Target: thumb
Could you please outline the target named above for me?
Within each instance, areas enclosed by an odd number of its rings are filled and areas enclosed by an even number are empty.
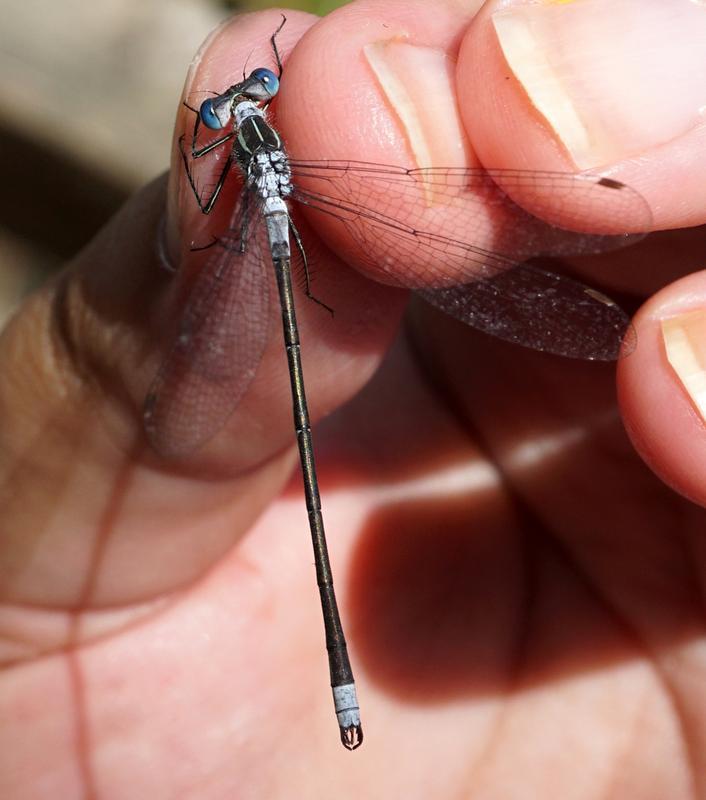
[[[186,303],[184,271],[168,272],[157,254],[167,195],[167,180],[162,177],[135,196],[60,276],[26,301],[0,336],[0,496],[4,536],[0,540],[0,570],[5,602],[44,607],[85,610],[119,603],[137,609],[163,593],[190,583],[221,557],[283,486],[295,460],[288,378],[280,330],[272,324],[263,360],[238,411],[212,445],[178,463],[160,458],[151,450],[144,432],[143,405]],[[322,256],[317,290],[337,310],[335,319],[297,295],[305,375],[313,420],[347,400],[374,371],[396,327],[404,296],[370,283],[365,278]],[[247,16],[219,30],[202,54],[197,71],[206,70],[210,84],[221,90],[240,75],[252,43],[250,27],[262,27],[264,42],[281,21],[278,13]],[[190,230],[201,222],[185,202],[169,204],[180,217],[166,221],[187,243],[204,232]],[[181,161],[175,160],[170,187],[184,183]],[[184,129],[179,117],[177,137]]]
[[[10,615],[12,625],[20,624],[29,653],[59,645],[68,630],[60,613],[50,616],[57,629],[38,626],[36,617],[49,611],[88,611],[118,604],[136,613],[156,595],[185,584],[202,572],[233,540],[221,521],[239,511],[239,524],[246,526],[285,477],[288,464],[281,458],[246,479],[231,478],[228,487],[241,501],[223,502],[224,485],[201,483],[169,473],[149,452],[141,429],[141,399],[160,358],[150,327],[152,308],[171,278],[158,264],[155,243],[165,199],[165,179],[159,179],[132,199],[68,268],[21,306],[0,337],[0,502],[3,534],[0,540],[0,572],[4,603],[23,609],[20,621]],[[200,549],[193,549],[193,536],[200,536]],[[191,508],[191,518],[185,519],[183,503]],[[42,631],[38,642],[30,632]]]

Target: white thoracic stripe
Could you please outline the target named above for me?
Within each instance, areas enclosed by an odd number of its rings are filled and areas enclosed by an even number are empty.
[[[251,154],[251,150],[248,148],[243,136],[242,137],[242,132],[239,132],[237,137],[238,141],[244,152]]]
[[[264,138],[257,123],[258,122],[253,122],[253,127],[255,130],[260,140],[260,141],[264,142]]]

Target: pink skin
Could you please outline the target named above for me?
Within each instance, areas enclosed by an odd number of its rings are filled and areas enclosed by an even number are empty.
[[[667,360],[661,331],[660,320],[703,308],[706,303],[706,273],[700,272],[682,278],[652,297],[641,309],[635,320],[640,338],[640,346],[631,357],[619,363],[619,389],[621,406],[632,442],[644,458],[663,480],[700,505],[706,504],[706,486],[700,478],[706,469],[706,428],[684,389],[675,378],[673,371]],[[646,380],[649,384],[649,392],[644,387]]]
[[[0,682],[0,796],[5,800],[45,798],[147,798],[436,797],[674,800],[703,796],[706,737],[703,510],[679,495],[704,503],[705,430],[664,358],[657,320],[666,311],[703,306],[705,273],[695,273],[653,295],[635,319],[639,347],[618,365],[618,397],[630,436],[652,472],[635,453],[619,422],[613,367],[564,360],[501,344],[419,306],[375,378],[365,388],[396,332],[406,293],[371,281],[349,266],[321,255],[315,290],[337,310],[334,323],[313,304],[298,301],[312,417],[331,416],[314,432],[330,546],[363,712],[366,742],[353,756],[340,746],[331,706],[303,503],[293,449],[289,400],[279,333],[274,327],[261,372],[225,432],[185,464],[165,464],[148,451],[141,438],[139,403],[159,358],[160,320],[169,320],[170,280],[155,261],[154,241],[165,198],[162,181],[141,192],[55,282],[28,301],[0,339],[0,465],[3,670]],[[569,169],[565,156],[500,63],[485,8],[471,26],[472,11],[458,3],[368,2],[353,3],[323,20],[291,11],[280,42],[288,60],[276,119],[291,153],[400,162],[405,140],[367,68],[352,56],[366,42],[403,28],[414,41],[458,54],[459,104],[474,152],[488,165]],[[582,261],[581,269],[638,296],[700,264],[703,248],[697,231],[678,231],[623,253]],[[270,64],[267,40],[280,18],[272,11],[240,18],[213,37],[190,79],[188,92],[223,89],[239,77],[244,58],[256,43],[248,68]],[[688,138],[641,155],[640,168],[658,224],[676,227],[705,222],[704,193],[684,181],[689,203],[675,205],[671,165],[694,142]],[[173,258],[224,221],[199,215],[177,162],[170,177],[168,229]],[[702,147],[691,153],[694,174],[703,169]],[[183,107],[177,119],[177,136],[192,119]],[[322,231],[329,245],[337,243],[335,227]],[[614,173],[629,181],[629,166],[618,165]]]

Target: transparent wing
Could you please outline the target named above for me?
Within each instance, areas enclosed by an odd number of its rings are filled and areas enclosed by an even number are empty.
[[[269,327],[269,272],[263,258],[267,252],[267,238],[261,215],[251,210],[245,225],[243,203],[236,207],[230,231],[210,247],[204,264],[193,280],[171,345],[146,398],[144,410],[145,428],[151,443],[159,453],[173,457],[186,454],[196,449],[218,432],[240,401],[251,383],[264,351]]]
[[[596,253],[633,243],[652,227],[650,208],[640,194],[620,182],[596,176],[546,172],[443,168],[413,170],[354,162],[291,162],[296,200],[339,220],[359,247],[358,257],[373,267],[394,273],[394,281],[418,290],[427,301],[462,321],[488,333],[531,348],[569,356],[593,359],[616,359],[622,338],[632,336],[627,315],[609,298],[573,280],[520,262],[538,254],[560,255]],[[597,233],[565,230],[535,217],[516,204],[511,195],[520,197],[544,216],[577,230],[599,217],[603,228]]]
[[[465,245],[476,258],[466,277],[477,277],[486,259],[491,272],[507,266],[495,260],[500,255],[515,261],[539,255],[574,255],[600,252],[634,242],[651,229],[652,215],[648,204],[640,194],[623,183],[599,176],[558,172],[463,168],[408,169],[357,162],[291,160],[292,175],[299,199],[346,220],[378,221],[398,231],[410,234],[424,232]],[[585,228],[597,219],[601,218],[601,230]],[[513,198],[534,209],[538,216],[528,213]],[[420,282],[428,285],[430,275],[419,275]]]

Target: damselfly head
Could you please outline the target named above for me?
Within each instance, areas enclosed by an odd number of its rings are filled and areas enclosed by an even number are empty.
[[[269,101],[277,94],[279,87],[279,80],[276,74],[267,68],[258,68],[253,71],[242,83],[238,85],[238,93],[254,101]]]
[[[264,68],[258,68],[241,82],[232,86],[222,94],[203,102],[199,110],[199,115],[204,125],[213,130],[220,130],[226,127],[233,114],[233,107],[239,97],[256,102],[268,102],[277,94],[279,87],[279,79],[271,70]]]
[[[204,125],[210,129],[215,130],[224,129],[231,116],[232,95],[225,94],[205,100],[201,105],[199,111],[200,118]]]

